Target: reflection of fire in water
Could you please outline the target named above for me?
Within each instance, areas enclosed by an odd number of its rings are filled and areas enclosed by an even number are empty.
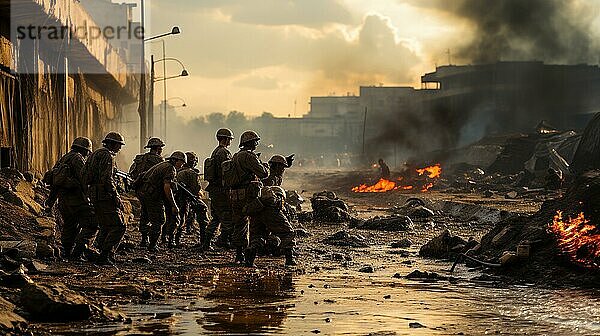
[[[366,184],[359,185],[352,188],[352,192],[363,193],[381,193],[396,190],[412,190],[417,188],[412,185],[402,185],[398,182],[388,180],[382,178],[375,184],[370,186]],[[441,177],[442,169],[440,163],[431,166],[415,170],[419,176],[424,176],[429,180],[435,180]],[[428,192],[434,185],[433,181],[426,181],[424,185],[420,188],[421,192]],[[400,177],[397,181],[402,181],[404,177]]]
[[[563,220],[562,211],[558,211],[554,217],[553,222],[550,226],[550,230],[558,237],[558,244],[562,251],[568,254],[572,260],[582,265],[600,267],[600,233],[595,225],[591,224],[589,219],[586,219],[583,211],[576,217]]]

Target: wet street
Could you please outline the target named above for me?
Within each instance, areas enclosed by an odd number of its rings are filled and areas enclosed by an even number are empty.
[[[479,272],[470,272],[464,267],[454,274],[457,279],[452,281],[423,282],[392,278],[395,271],[404,274],[415,268],[439,270],[441,275],[451,264],[410,258],[417,261],[414,265],[401,267],[379,263],[374,274],[367,274],[348,269],[321,270],[297,275],[239,269],[217,270],[211,278],[205,279],[209,293],[204,298],[191,296],[187,299],[153,303],[148,305],[130,304],[118,308],[133,320],[131,324],[108,324],[102,325],[58,328],[54,330],[65,335],[75,335],[84,332],[91,335],[132,335],[260,334],[391,335],[477,335],[488,334],[525,335],[598,335],[600,331],[600,291],[575,289],[542,289],[529,286],[497,286],[493,282],[473,280]]]

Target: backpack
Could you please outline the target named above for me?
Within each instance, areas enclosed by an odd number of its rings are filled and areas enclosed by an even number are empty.
[[[56,165],[50,170],[44,174],[43,182],[51,187],[55,188],[66,189],[73,189],[79,186],[77,182],[74,178],[70,166],[66,163],[61,163]]]
[[[236,163],[232,160],[227,160],[222,163],[221,169],[222,167],[223,185],[226,187],[232,187],[238,185],[242,183],[242,174]]]
[[[143,155],[137,155],[134,160],[132,165],[130,168],[129,174],[132,179],[135,180],[141,175],[141,167],[145,166],[145,156]]]
[[[212,184],[216,184],[221,182],[222,181],[218,181],[218,172],[217,161],[210,157],[205,159],[204,164],[204,179],[210,183]]]

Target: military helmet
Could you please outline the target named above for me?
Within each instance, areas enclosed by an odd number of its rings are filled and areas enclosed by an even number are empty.
[[[198,161],[198,157],[195,152],[189,151],[185,153],[187,159],[187,163],[191,165],[193,163],[197,163]]]
[[[273,155],[268,162],[271,163],[277,163],[282,164],[287,166],[287,161],[285,157],[281,155]]]
[[[75,147],[83,149],[91,152],[92,150],[92,143],[90,139],[86,137],[78,137],[74,139],[74,140],[71,147]]]
[[[250,130],[246,130],[248,131],[243,132],[241,136],[240,137],[240,147],[244,144],[251,141],[256,141],[260,140],[260,139],[259,135],[255,132]]]
[[[282,187],[278,186],[272,186],[271,188],[273,193],[281,197],[285,200],[286,198],[286,193],[284,189]]]
[[[230,129],[226,128],[220,128],[216,133],[217,140],[219,138],[227,138],[232,139],[234,138],[233,133]]]
[[[187,163],[187,159],[186,154],[181,151],[174,151],[171,155],[171,156],[166,159],[180,160],[184,162],[185,163]]]
[[[165,144],[161,139],[157,137],[154,137],[149,139],[145,148],[162,147],[166,146],[165,145]]]
[[[105,143],[111,142],[116,143],[123,145],[125,145],[124,139],[122,135],[120,133],[116,132],[111,132],[107,134],[102,142]]]

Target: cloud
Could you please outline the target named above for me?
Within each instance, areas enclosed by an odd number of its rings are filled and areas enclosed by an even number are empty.
[[[255,75],[251,75],[235,81],[233,83],[234,86],[243,87],[260,90],[273,90],[278,89],[282,86],[275,78],[271,77],[261,76]]]

